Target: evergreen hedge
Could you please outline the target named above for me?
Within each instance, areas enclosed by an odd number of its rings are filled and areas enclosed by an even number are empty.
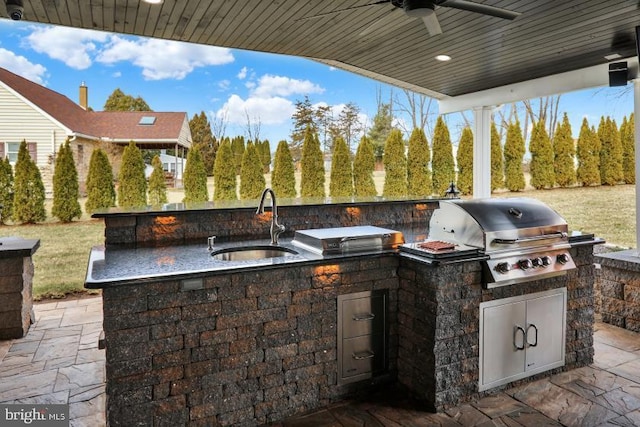
[[[600,149],[600,140],[594,129],[589,127],[588,121],[584,117],[581,127],[576,152],[578,163],[576,174],[576,181],[583,186],[587,186],[600,185],[600,173],[599,169]]]
[[[421,198],[427,197],[431,195],[432,191],[431,172],[429,166],[430,160],[430,149],[427,139],[422,128],[415,128],[412,132],[409,141],[407,165],[408,195]]]
[[[531,155],[531,164],[530,168],[531,178],[531,184],[535,189],[552,188],[555,182],[554,172],[553,149],[543,120],[539,120],[534,126],[531,134],[531,138],[529,148]]]
[[[244,137],[240,136],[235,136],[231,141],[231,147],[233,155],[233,162],[235,169],[236,175],[240,175],[241,171],[242,162],[242,158],[244,154],[245,148],[245,144]]]
[[[316,133],[308,127],[305,133],[302,149],[301,166],[301,197],[325,197],[325,175],[323,157],[318,137]]]
[[[622,146],[617,126],[615,122],[608,116],[601,124],[602,129],[598,128],[598,135],[600,138],[600,176],[601,184],[608,185],[616,185],[624,180]]]
[[[165,174],[160,157],[157,155],[152,158],[152,164],[153,170],[150,176],[149,181],[148,197],[150,205],[161,205],[168,202],[167,194],[167,190],[165,178]]]
[[[503,151],[499,133],[498,132],[495,122],[493,120],[491,123],[490,135],[491,147],[491,192],[504,187],[504,172]]]
[[[237,200],[237,194],[236,190],[237,186],[236,177],[236,173],[234,165],[234,156],[231,147],[230,141],[227,138],[219,147],[216,157],[214,169],[214,192],[213,199],[214,201],[223,200]]]
[[[628,121],[625,115],[621,124],[620,133],[623,155],[623,166],[624,182],[627,184],[635,184],[635,128],[634,115],[632,112]]]
[[[386,174],[383,189],[383,197],[393,197],[406,196],[408,191],[407,172],[407,160],[405,156],[405,145],[403,140],[401,131],[398,129],[392,129],[387,138],[384,151],[383,161]]]
[[[241,165],[240,186],[240,199],[258,199],[266,186],[266,182],[263,173],[263,164],[258,153],[255,145],[251,143],[248,143],[245,149]]]
[[[36,164],[31,158],[28,150],[26,141],[23,140],[20,145],[15,166],[14,185],[13,216],[14,221],[20,223],[34,223],[46,220],[46,213],[44,204],[45,198],[45,191],[40,172]]]
[[[146,196],[147,184],[145,174],[145,167],[143,157],[141,151],[136,145],[134,141],[131,141],[128,146],[124,148],[120,170],[118,178],[119,183],[118,192],[118,205],[124,208],[141,207],[147,205]]]
[[[202,155],[198,149],[192,147],[188,152],[186,164],[183,177],[184,194],[183,203],[195,203],[204,202],[209,199],[209,195],[207,185],[207,175]]]
[[[206,112],[202,111],[198,114],[194,114],[193,118],[189,121],[189,125],[192,137],[192,148],[197,148],[200,152],[205,166],[205,170],[208,176],[212,176],[214,167],[215,158],[219,144],[216,138],[213,136]]]
[[[448,128],[441,116],[439,116],[436,123],[432,144],[432,174],[433,192],[439,196],[443,195],[450,185],[455,179],[455,168],[452,150],[452,145]]]
[[[115,206],[116,196],[113,180],[113,171],[108,159],[107,153],[99,148],[93,151],[90,159],[89,168],[86,184],[87,199],[85,203],[85,211],[90,214],[100,209],[104,209]]]
[[[332,197],[349,197],[353,196],[354,189],[353,184],[353,172],[349,150],[345,141],[342,137],[338,136],[334,141],[333,146],[333,152],[330,176],[330,186],[329,195]]]
[[[575,159],[575,146],[572,134],[572,131],[567,114],[564,113],[562,122],[557,125],[553,140],[554,160],[554,170],[555,182],[562,187],[567,187],[572,185],[576,182]]]
[[[458,172],[457,179],[457,189],[464,195],[472,194],[473,190],[473,142],[473,134],[470,127],[466,126],[462,131],[457,151],[456,160]]]
[[[271,186],[276,195],[283,198],[296,198],[295,179],[295,171],[292,156],[286,141],[282,139],[279,143],[276,150],[271,182]]]
[[[367,197],[378,196],[373,177],[373,172],[375,168],[375,158],[374,147],[369,138],[364,135],[361,139],[357,149],[353,164],[354,184],[354,195],[358,197]]]
[[[526,150],[521,128],[519,120],[515,119],[517,121],[509,123],[504,149],[505,171],[505,187],[510,191],[520,191],[524,190],[526,185],[523,167],[523,161]]]
[[[0,208],[0,225],[5,224],[7,219],[11,219],[13,214],[14,184],[13,170],[8,157],[4,159],[0,159],[0,205],[3,205]]]
[[[79,190],[78,175],[68,138],[67,141],[60,146],[55,162],[55,166],[53,178],[53,196],[52,215],[56,217],[63,222],[70,222],[75,218],[80,218],[82,214],[81,207],[79,201]]]

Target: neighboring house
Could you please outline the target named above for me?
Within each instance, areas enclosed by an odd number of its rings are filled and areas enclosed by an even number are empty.
[[[169,170],[183,171],[186,148],[190,148],[192,141],[187,112],[96,112],[88,110],[88,89],[83,83],[80,87],[80,106],[63,95],[21,77],[0,67],[0,158],[8,157],[14,165],[21,140],[26,140],[31,156],[41,170],[47,194],[51,195],[55,156],[61,144],[69,137],[78,172],[81,191],[83,191],[92,151],[99,146],[108,153],[115,175],[118,171],[122,149],[132,140],[142,149],[173,149],[182,156],[175,156]]]
[[[159,156],[165,172],[172,174],[174,178],[180,181],[182,180],[183,172],[186,167],[186,159],[182,158],[178,158],[178,162],[176,162],[175,156],[167,154],[165,149],[160,151]],[[152,165],[146,165],[145,170],[145,174],[148,179],[153,171]]]

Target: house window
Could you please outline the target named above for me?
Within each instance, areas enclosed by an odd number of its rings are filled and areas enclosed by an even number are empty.
[[[141,125],[148,125],[146,126],[152,125],[155,123],[156,117],[154,116],[145,116],[141,117],[138,124]]]
[[[6,143],[6,155],[9,159],[10,163],[14,165],[17,161],[19,148],[20,147],[20,143],[15,142],[8,142],[10,143]]]

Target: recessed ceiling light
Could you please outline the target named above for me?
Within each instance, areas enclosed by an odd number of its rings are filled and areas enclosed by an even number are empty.
[[[619,59],[623,57],[620,54],[616,53],[611,53],[613,54],[605,55],[607,56],[603,57],[609,61]]]
[[[434,58],[439,61],[444,62],[448,61],[452,59],[450,56],[443,54],[435,56],[437,57]]]
[[[151,4],[159,4],[163,3],[164,0],[142,0],[143,2]]]

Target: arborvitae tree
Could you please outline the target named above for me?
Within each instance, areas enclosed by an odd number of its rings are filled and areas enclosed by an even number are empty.
[[[517,118],[516,121],[509,123],[504,149],[505,169],[505,186],[510,191],[520,191],[524,190],[526,185],[523,168],[523,159],[526,151],[525,144],[519,120]]]
[[[207,175],[201,153],[198,149],[192,147],[188,152],[186,164],[183,177],[184,193],[183,203],[191,203],[204,202],[209,199],[209,195],[207,185]]]
[[[293,128],[291,135],[291,140],[290,151],[293,157],[296,161],[301,159],[304,143],[308,129],[313,133],[317,132],[317,126],[316,122],[317,114],[308,96],[306,94],[303,101],[297,100],[295,103],[296,111],[292,114]]]
[[[237,192],[236,173],[233,164],[233,155],[230,142],[227,138],[219,147],[216,157],[214,169],[214,192],[213,199],[214,201],[223,200],[237,200]]]
[[[412,132],[409,141],[407,165],[408,195],[422,198],[430,196],[432,192],[431,172],[429,167],[430,157],[430,150],[428,142],[422,128],[415,128]]]
[[[136,99],[132,95],[125,94],[117,87],[108,98],[103,108],[104,111],[152,111],[148,104],[139,95]]]
[[[206,171],[208,176],[212,176],[214,167],[215,157],[218,147],[218,142],[212,133],[210,123],[205,112],[202,111],[198,114],[194,114],[193,118],[189,121],[189,125],[192,137],[192,147],[198,149],[202,156]]]
[[[620,129],[620,133],[623,155],[623,164],[624,182],[627,184],[635,184],[635,129],[634,116],[632,112],[628,121],[625,115]]]
[[[312,129],[308,128],[305,134],[302,150],[301,167],[301,197],[325,197],[325,175],[323,157],[318,137]]]
[[[585,117],[582,123],[577,146],[577,156],[578,164],[576,181],[583,186],[587,186],[600,185],[600,173],[599,169],[600,149],[600,141],[594,129],[589,127],[588,121]]]
[[[26,141],[23,140],[20,145],[17,160],[15,167],[13,216],[14,222],[25,223],[34,223],[46,220],[46,213],[44,204],[45,198],[45,191],[40,172],[35,162],[31,158],[27,146]]]
[[[405,156],[405,145],[403,140],[401,131],[397,129],[393,129],[389,134],[385,146],[383,160],[386,174],[383,189],[383,197],[390,197],[406,196],[408,191],[407,172],[407,160]]]
[[[108,159],[107,154],[103,150],[98,148],[93,151],[90,159],[89,168],[86,184],[87,199],[85,203],[85,211],[90,214],[100,209],[104,209],[115,206],[116,194],[113,182],[113,171]]]
[[[436,123],[432,144],[432,172],[433,192],[440,196],[442,196],[450,185],[455,179],[455,168],[452,150],[452,145],[448,128],[441,116],[439,116]]]
[[[353,164],[354,184],[354,195],[360,197],[367,197],[376,196],[377,192],[373,176],[373,172],[375,168],[375,157],[373,144],[371,142],[365,135],[361,139],[357,149]]]
[[[500,139],[500,135],[497,130],[496,124],[492,120],[491,127],[491,191],[502,188],[504,185],[504,172],[503,151]]]
[[[537,189],[549,188],[553,187],[555,181],[553,163],[553,151],[549,137],[543,120],[539,120],[534,126],[531,134],[531,138],[529,148],[531,155],[531,164],[530,168],[531,178],[531,185]]]
[[[278,197],[289,198],[296,198],[295,179],[295,171],[292,156],[286,141],[282,140],[278,144],[275,156],[273,172],[271,178],[271,187]]]
[[[263,167],[263,173],[266,174],[270,172],[271,158],[270,144],[268,140],[264,140],[264,141],[256,143],[256,148]]]
[[[0,161],[0,205],[2,205],[0,212],[0,225],[6,224],[6,220],[11,218],[13,214],[14,183],[13,171],[8,157],[5,157],[5,159]]]
[[[165,175],[160,157],[157,154],[152,161],[153,170],[149,179],[149,191],[148,197],[150,205],[160,205],[168,202]]]
[[[60,146],[58,154],[55,161],[55,166],[53,180],[53,198],[52,215],[64,222],[70,222],[75,218],[80,218],[82,214],[81,207],[79,201],[79,190],[78,175],[68,138],[65,143]]]
[[[608,117],[607,117],[604,123],[604,128],[602,132],[598,129],[598,134],[600,137],[601,148],[600,153],[600,167],[601,183],[605,185],[615,185],[623,181],[624,177],[622,162],[623,158],[620,137],[616,123]]]
[[[562,187],[567,187],[575,183],[576,179],[575,164],[575,146],[572,134],[571,126],[566,112],[564,114],[562,123],[558,123],[553,140],[555,182]]]
[[[263,173],[263,165],[259,155],[254,144],[248,143],[246,147],[242,162],[240,180],[240,199],[258,199],[266,186],[266,182]]]
[[[353,184],[353,173],[349,150],[345,141],[342,137],[338,137],[334,140],[333,149],[332,163],[330,175],[330,188],[329,195],[332,197],[351,197],[354,191]]]
[[[136,145],[134,141],[131,141],[128,146],[124,148],[119,175],[118,200],[118,206],[126,208],[146,206],[146,194],[147,184],[145,176],[145,167],[141,151]]]
[[[233,156],[233,163],[235,167],[235,172],[238,176],[241,172],[242,160],[245,150],[245,144],[244,137],[240,136],[237,136],[232,139],[231,143],[231,147]]]
[[[456,157],[458,173],[457,180],[457,187],[462,194],[471,194],[473,190],[473,134],[471,128],[467,126],[463,129],[459,143]]]

